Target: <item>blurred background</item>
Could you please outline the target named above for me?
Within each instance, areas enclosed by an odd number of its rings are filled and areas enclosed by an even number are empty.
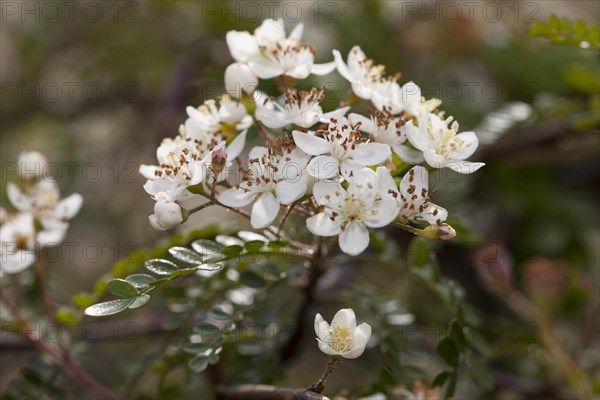
[[[67,241],[74,243],[72,256],[63,245],[49,269],[51,295],[57,304],[68,304],[76,293],[89,291],[96,280],[131,251],[159,243],[168,235],[152,229],[147,220],[154,204],[141,187],[145,181],[137,172],[139,164],[155,162],[155,150],[163,138],[175,136],[188,104],[196,106],[223,93],[223,69],[232,61],[224,40],[227,30],[254,30],[266,17],[283,18],[289,30],[296,23],[305,23],[304,40],[317,46],[316,62],[330,62],[332,48],[346,54],[356,43],[389,73],[402,72],[401,82],[415,81],[426,96],[443,99],[442,109],[460,121],[462,130],[476,130],[482,143],[474,158],[488,164],[476,174],[461,177],[445,172],[434,175],[430,184],[440,189],[435,201],[448,209],[459,234],[456,241],[440,246],[438,259],[443,272],[463,286],[474,311],[498,333],[486,338],[494,344],[490,362],[494,384],[483,392],[467,381],[460,384],[456,398],[540,399],[562,398],[554,380],[556,372],[542,353],[536,337],[538,327],[520,323],[510,305],[493,294],[492,286],[510,280],[535,303],[553,325],[576,362],[588,371],[600,391],[598,334],[600,138],[598,109],[600,90],[598,51],[554,44],[543,38],[530,37],[528,31],[535,22],[548,20],[551,13],[597,25],[600,18],[599,1],[473,1],[469,2],[401,1],[150,1],[2,1],[0,42],[2,206],[8,208],[4,187],[20,150],[40,150],[55,164],[62,193],[80,192],[85,205],[71,224]],[[92,372],[111,387],[125,387],[140,364],[153,365],[146,348],[148,337],[134,335],[135,340],[96,344],[85,356]],[[420,292],[398,277],[390,281],[385,266],[375,265],[358,270],[345,290],[360,289],[362,277],[381,292],[398,299],[417,321],[436,321],[436,310],[427,309],[428,292]],[[313,381],[314,363],[323,364],[308,327],[301,352],[278,373],[279,382],[296,387]],[[0,391],[9,397],[20,380],[20,373],[34,361],[28,348],[5,342],[0,355]],[[330,382],[334,390],[366,388],[374,377],[368,375],[380,361],[373,354],[361,362],[344,364]],[[218,223],[221,230],[240,229],[241,222],[219,212],[203,212],[184,224],[183,231]],[[333,108],[346,94],[348,85],[335,73],[306,82],[329,86],[325,108]],[[143,371],[130,393],[155,398],[152,371]],[[119,317],[146,325],[151,308]],[[432,356],[416,353],[406,355],[427,366]],[[164,398],[190,398],[184,389],[172,390]],[[121,363],[115,355],[124,353],[130,362]],[[191,379],[203,380],[178,375],[170,383]]]

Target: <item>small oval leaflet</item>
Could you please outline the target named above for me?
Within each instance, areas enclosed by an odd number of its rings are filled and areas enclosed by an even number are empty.
[[[111,293],[119,297],[124,298],[129,298],[137,296],[139,294],[138,290],[133,284],[126,280],[120,279],[113,279],[108,282],[106,286],[107,290]]]
[[[167,260],[161,259],[153,259],[145,262],[145,267],[152,272],[158,275],[169,275],[173,272],[180,270],[177,265]]]
[[[193,264],[199,264],[203,263],[204,259],[199,253],[188,248],[184,247],[177,246],[169,249],[168,251],[172,256],[178,260],[188,263]]]
[[[134,274],[127,277],[126,280],[132,284],[132,285],[138,289],[144,288],[148,286],[148,285],[156,280],[153,276],[146,274]]]
[[[135,299],[118,299],[93,305],[89,307],[85,310],[85,314],[91,316],[104,316],[113,315],[118,313],[126,309],[133,303]]]

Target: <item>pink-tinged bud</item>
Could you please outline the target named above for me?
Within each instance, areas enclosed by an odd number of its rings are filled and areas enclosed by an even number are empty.
[[[17,161],[20,177],[22,181],[37,181],[44,176],[47,163],[45,156],[36,151],[24,151],[20,153]]]
[[[252,71],[247,64],[241,63],[233,63],[227,67],[224,78],[225,82],[225,86],[227,94],[238,99],[241,99],[244,93],[251,95],[256,89],[258,85],[258,78]]]
[[[508,254],[508,250],[500,244],[490,242],[477,249],[475,255],[475,264],[478,268],[481,277],[486,283],[498,289],[505,291],[512,287],[512,273],[513,267],[511,258]]]
[[[211,161],[211,168],[213,172],[216,179],[219,175],[224,169],[226,165],[227,159],[227,154],[223,148],[218,149],[213,151],[211,155],[212,156]]]
[[[170,200],[158,200],[154,207],[154,214],[149,216],[150,223],[156,230],[169,230],[184,222],[186,218],[184,210],[176,203]]]
[[[438,229],[439,239],[444,240],[449,240],[455,237],[456,235],[456,231],[449,224],[443,223],[438,226]]]

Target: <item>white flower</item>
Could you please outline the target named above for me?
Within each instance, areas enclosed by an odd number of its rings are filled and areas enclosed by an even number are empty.
[[[187,107],[189,117],[180,128],[180,135],[173,139],[169,138],[163,140],[157,151],[158,165],[141,165],[139,171],[148,180],[144,186],[145,190],[156,200],[162,199],[176,201],[188,199],[192,194],[186,188],[203,183],[211,183],[215,180],[220,181],[224,180],[233,162],[241,153],[244,148],[247,128],[252,123],[252,119],[241,104],[222,98],[219,109],[211,99],[198,108]],[[214,152],[223,148],[227,156],[225,166],[218,173],[216,177],[211,168]],[[228,135],[244,128],[227,146],[226,141]]]
[[[298,148],[291,150],[287,149],[283,155],[277,154],[272,148],[256,147],[251,150],[248,168],[245,172],[241,182],[233,188],[227,190],[219,195],[217,199],[221,203],[230,207],[242,207],[254,202],[251,214],[251,224],[254,229],[263,228],[271,224],[277,216],[281,205],[288,205],[299,199],[306,193],[307,187],[305,170],[310,157]]]
[[[340,53],[338,50],[333,50],[334,59],[338,72],[347,80],[351,83],[352,90],[356,96],[366,100],[371,100],[377,92],[383,89],[380,85],[386,81],[384,74],[385,67],[382,65],[374,65],[373,60],[367,58],[362,50],[359,46],[355,46],[350,50],[346,63],[344,62]]]
[[[67,221],[75,216],[80,210],[83,200],[82,195],[75,193],[61,200],[58,186],[55,181],[48,177],[34,184],[26,184],[24,191],[18,186],[10,181],[7,185],[7,195],[12,205],[20,211],[32,213],[34,217],[38,219],[44,229],[53,230],[65,230],[69,227]]]
[[[303,30],[303,24],[298,24],[286,38],[284,26],[282,19],[275,20],[267,19],[255,31],[253,35],[248,32],[229,31],[225,37],[232,57],[238,62],[247,63],[251,70],[261,79],[268,79],[283,75],[289,76],[298,79],[304,79],[311,74],[325,75],[334,70],[336,65],[332,62],[324,64],[314,64],[314,49],[311,45],[301,42]]]
[[[269,98],[262,102],[257,102],[256,114],[256,118],[263,123],[267,127],[276,129],[293,124],[304,128],[308,128],[319,122],[324,123],[328,122],[333,118],[339,118],[343,117],[350,107],[341,108],[325,114],[319,104],[324,100],[323,92],[314,88],[310,91],[300,91],[299,93],[294,89],[289,89],[283,96],[284,106],[280,105]]]
[[[401,119],[383,115],[379,115],[369,118],[354,113],[347,116],[352,125],[360,125],[358,129],[368,134],[373,141],[379,143],[383,143],[389,145],[392,151],[404,162],[415,164],[423,162],[424,160],[422,153],[407,146],[407,140],[406,136],[401,128],[404,122]]]
[[[378,143],[373,143],[362,137],[359,131],[355,129],[345,117],[331,120],[327,130],[318,131],[323,137],[316,136],[310,133],[294,131],[293,136],[296,145],[308,154],[315,156],[308,165],[308,173],[319,180],[329,179],[337,176],[339,171],[348,180],[354,173],[362,168],[379,164],[388,159],[391,155],[390,147],[386,144]]]
[[[350,180],[347,192],[339,182],[317,182],[313,188],[313,194],[317,203],[323,207],[323,212],[307,219],[307,228],[311,233],[321,236],[330,236],[339,235],[339,241],[340,249],[345,253],[353,256],[362,253],[369,245],[369,233],[368,228],[376,228],[385,226],[392,222],[398,214],[398,206],[395,200],[388,196],[383,197],[379,190],[380,185],[378,175],[368,167],[358,171]]]
[[[26,181],[31,180],[36,181],[43,177],[47,165],[47,161],[44,155],[36,151],[22,151],[18,157],[17,164],[21,180]]]
[[[193,139],[204,141],[212,139],[220,134],[226,135],[231,132],[247,130],[252,124],[252,117],[248,115],[243,105],[236,101],[232,100],[226,96],[220,98],[219,107],[213,99],[203,102],[205,103],[197,108],[189,106],[185,109],[189,118],[185,121],[182,136]]]
[[[402,128],[405,132],[409,140],[414,147],[422,151],[425,159],[428,164],[435,168],[440,168],[447,167],[457,172],[465,174],[472,173],[484,165],[484,163],[470,162],[464,160],[473,154],[477,148],[478,144],[478,140],[475,132],[465,132],[457,134],[458,128],[458,124],[455,120],[449,128],[448,125],[451,121],[451,118],[444,121],[437,114],[430,113],[418,118],[418,126],[416,126],[412,120],[406,123]]]
[[[230,65],[226,69],[224,78],[225,82],[225,87],[228,94],[233,97],[239,99],[243,96],[244,93],[251,94],[255,91],[258,85],[258,78],[252,71],[247,64],[237,62]]]
[[[431,112],[441,104],[441,101],[435,98],[426,100],[422,97],[420,87],[411,81],[401,87],[395,80],[385,80],[378,84],[371,100],[377,109],[396,115],[402,113],[406,114],[410,117],[420,117]]]
[[[183,212],[180,206],[176,203],[170,200],[160,200],[155,203],[154,210],[154,214],[150,215],[149,218],[150,223],[156,230],[169,230],[184,222]]]
[[[13,215],[9,215],[0,228],[0,270],[5,273],[18,273],[29,267],[35,261],[36,251],[44,247],[60,243],[63,240],[66,230],[44,230],[37,232],[34,222],[34,215],[29,212],[19,212]]]
[[[393,179],[386,168],[378,168],[377,173],[379,180],[381,194],[386,198],[393,198],[397,201],[400,208],[399,217],[404,223],[409,221],[416,222],[424,221],[432,225],[438,225],[446,219],[448,214],[445,209],[430,202],[429,196],[428,173],[425,167],[419,166],[415,166],[406,173],[401,181],[398,189]]]
[[[339,356],[349,359],[354,359],[362,355],[370,338],[372,331],[371,326],[365,322],[357,326],[355,314],[353,310],[348,308],[339,310],[335,315],[330,326],[319,313],[315,315],[314,327],[317,338],[319,349],[326,354],[332,356]]]

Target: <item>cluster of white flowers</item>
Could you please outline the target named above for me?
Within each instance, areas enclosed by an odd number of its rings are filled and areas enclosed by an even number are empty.
[[[339,51],[333,50],[334,61],[324,64],[314,64],[315,52],[313,45],[301,41],[303,26],[299,25],[287,36],[282,20],[266,20],[253,33],[232,31],[226,37],[230,52],[235,61],[225,72],[226,94],[218,104],[210,99],[197,109],[187,107],[188,118],[175,139],[165,139],[157,151],[158,166],[141,166],[140,172],[148,179],[144,189],[157,201],[150,223],[157,229],[170,229],[186,220],[188,213],[179,204],[198,193],[223,206],[236,209],[252,205],[250,223],[256,229],[268,228],[281,213],[282,206],[305,216],[308,231],[317,236],[338,236],[341,250],[350,255],[361,254],[369,245],[370,230],[394,223],[416,233],[441,239],[451,239],[456,233],[444,222],[449,214],[445,209],[431,202],[427,172],[445,167],[466,175],[482,167],[482,163],[465,161],[476,151],[479,142],[474,132],[459,132],[458,123],[438,110],[441,100],[422,98],[420,87],[411,81],[401,85],[397,76],[385,76],[385,66],[377,65],[357,46],[351,49],[345,62]],[[350,105],[364,99],[372,104],[368,115],[349,113],[350,107],[343,103],[331,111],[324,112],[325,88],[297,89],[298,81],[312,74],[328,74],[335,69],[351,84]],[[245,145],[246,131],[255,127],[265,140],[264,144],[252,148],[245,163],[240,156]],[[277,78],[280,97],[270,97],[258,90],[259,80]]]
[[[29,267],[35,261],[36,255],[43,247],[59,244],[64,238],[69,225],[67,221],[77,214],[82,204],[82,197],[78,194],[73,194],[61,200],[58,185],[52,177],[46,175],[48,170],[46,158],[38,152],[21,152],[18,158],[17,166],[19,178],[17,182],[7,182],[7,194],[10,202],[16,210],[10,212],[0,207],[0,273],[17,273]]]

